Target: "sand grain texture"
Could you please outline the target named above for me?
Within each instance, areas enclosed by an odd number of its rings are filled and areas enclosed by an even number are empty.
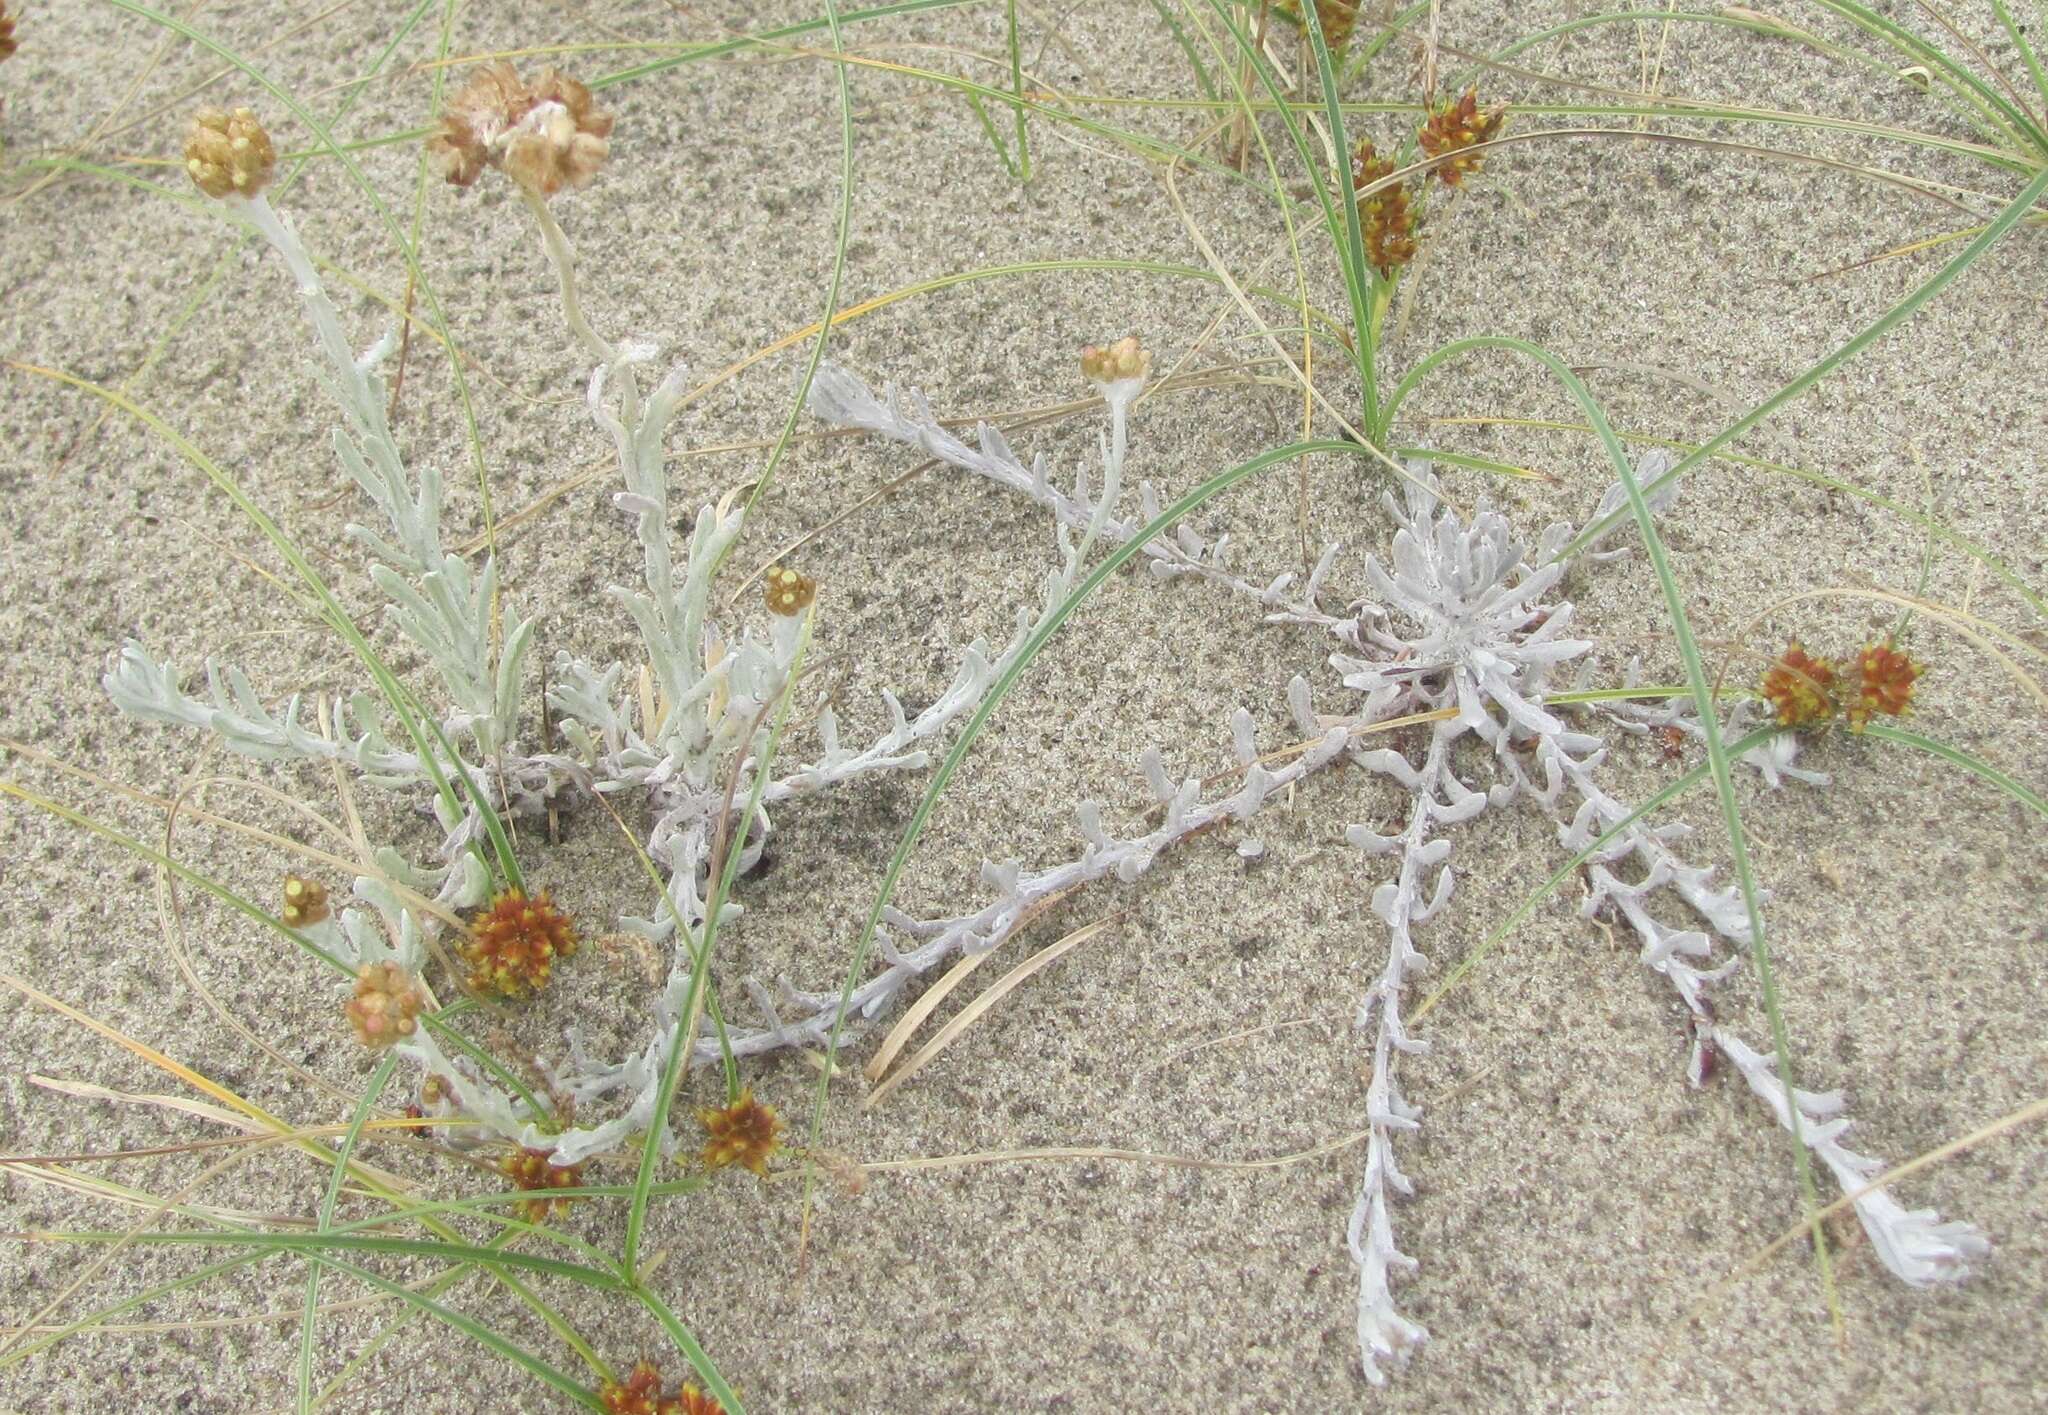
[[[1095,1161],[876,1174],[858,1199],[825,1192],[800,1279],[797,1187],[722,1177],[654,1211],[661,1286],[754,1410],[2039,1409],[2048,1389],[2048,1150],[2027,1130],[1911,1180],[1899,1197],[1971,1219],[1998,1253],[1960,1291],[1909,1292],[1855,1247],[1840,1262],[1848,1348],[1827,1331],[1810,1262],[1793,1252],[1739,1286],[1697,1332],[1675,1325],[1701,1290],[1798,1217],[1783,1137],[1733,1077],[1685,1086],[1683,1019],[1665,986],[1563,900],[1546,906],[1428,1022],[1435,1050],[1403,1069],[1425,1122],[1398,1150],[1419,1191],[1395,1215],[1400,1246],[1422,1260],[1396,1291],[1434,1334],[1384,1392],[1358,1370],[1354,1270],[1341,1245],[1361,1152],[1242,1174]],[[1261,862],[1237,857],[1234,834],[1194,842],[1133,886],[1098,888],[1033,938],[1120,910],[1116,925],[1010,998],[937,1064],[873,1113],[844,1088],[824,1142],[864,1161],[1079,1144],[1212,1158],[1270,1157],[1361,1126],[1369,1041],[1348,1026],[1386,934],[1365,906],[1384,866],[1343,843],[1348,822],[1385,822],[1400,805],[1384,782],[1330,774],[1260,821]],[[1433,237],[1387,379],[1457,336],[1510,333],[1577,363],[1618,425],[1702,439],[1829,351],[1936,269],[1940,253],[1807,278],[1956,226],[1958,212],[1838,170],[1624,140],[1518,147],[1475,184]],[[1847,1088],[1858,1149],[1900,1161],[2048,1093],[2038,1000],[2048,982],[2040,822],[1939,761],[1837,738],[1809,752],[1837,784],[1769,793],[1741,781],[1803,1085]],[[9,373],[0,407],[0,734],[158,792],[206,778],[262,779],[333,811],[331,783],[314,771],[276,772],[116,715],[98,677],[124,635],[192,669],[209,654],[242,663],[268,694],[361,686],[345,652],[261,575],[261,539],[159,439],[84,395]],[[326,447],[332,419],[279,263],[241,254],[144,371],[236,235],[203,213],[101,177],[69,174],[5,207],[0,349],[134,393],[245,480],[367,623],[379,612],[341,527],[368,513]],[[813,52],[695,65],[603,94],[619,117],[611,168],[557,210],[581,252],[590,317],[611,334],[653,335],[703,377],[805,326],[830,272],[840,161],[833,70]],[[1346,699],[1310,632],[1193,582],[1126,577],[1083,612],[969,760],[906,877],[903,904],[923,913],[977,904],[984,857],[1051,863],[1078,848],[1072,804],[1092,795],[1120,822],[1146,804],[1136,764],[1158,742],[1177,776],[1230,762],[1229,712],[1286,741],[1284,688],[1298,671],[1333,711]],[[2041,293],[2048,243],[2020,229],[1937,302],[1743,445],[1920,506],[2044,584]],[[858,169],[843,303],[1008,261],[1138,256],[1203,267],[1159,172],[1129,149],[1040,120],[1020,189],[957,96],[873,66],[853,70]],[[1053,560],[1046,518],[945,471],[826,535],[794,562],[825,582],[828,655],[850,741],[881,722],[880,688],[915,704],[977,633],[1000,637]],[[14,801],[0,807],[0,967],[307,1124],[346,1119],[346,1105],[285,1077],[200,1006],[164,944],[150,868]],[[948,416],[1078,397],[1079,344],[1139,330],[1164,364],[1223,316],[1197,362],[1238,361],[1265,350],[1214,284],[1099,272],[987,279],[908,299],[851,322],[832,355],[872,380],[916,384]],[[499,515],[607,453],[580,403],[585,371],[521,206],[498,180],[425,194],[423,266],[474,361],[469,377]],[[1889,616],[1847,599],[1751,621],[1783,594],[1864,580],[1910,589],[1922,535],[1868,503],[1724,465],[1705,470],[1666,522],[1674,562],[1702,641],[1763,646],[1794,629],[1845,651]],[[89,1335],[0,1374],[0,1408],[243,1411],[290,1405],[303,1267],[278,1263],[184,1293],[125,1320],[200,1322],[277,1311],[282,1320],[140,1335]],[[785,811],[720,973],[834,981],[923,777],[861,783]],[[6,1148],[35,1155],[167,1144],[222,1132],[140,1105],[71,1100],[30,1084],[31,1074],[169,1093],[178,1086],[96,1035],[13,997],[0,1004]],[[31,10],[1,73],[9,185],[89,132],[161,42],[136,18],[91,3]],[[536,662],[564,649],[608,661],[633,647],[630,621],[601,591],[639,567],[601,477],[506,538],[505,582],[544,628]],[[185,890],[185,942],[219,997],[294,1060],[345,1091],[367,1077],[326,978]],[[1666,90],[1961,133],[1910,88],[1733,31],[1678,27],[1662,67]],[[1152,10],[1104,5],[1026,12],[1026,58],[1039,82],[1074,94],[1183,98],[1196,90]],[[1296,433],[1300,401],[1247,386],[1156,398],[1135,418],[1130,470],[1175,493]],[[1925,626],[1920,726],[2038,789],[2048,737],[2034,704],[1955,636]],[[300,35],[277,6],[204,7],[194,21],[328,114],[401,20],[400,5],[348,7]],[[1455,833],[1456,903],[1418,937],[1441,975],[1559,863],[1553,826],[1521,807]],[[454,1334],[414,1323],[336,1408],[543,1409],[550,1397]],[[481,5],[457,17],[452,52],[697,37],[758,24],[755,7]],[[1408,426],[1401,436],[1542,467],[1556,484],[1503,487],[1457,472],[1452,495],[1492,495],[1530,535],[1586,514],[1607,481],[1590,440],[1529,430]],[[746,568],[914,463],[904,449],[859,440],[800,443],[734,563]],[[771,357],[676,422],[679,508],[715,500],[760,453],[681,454],[774,436],[801,364]],[[617,834],[594,812],[527,844],[530,875],[598,929],[649,892]],[[378,220],[329,159],[283,197],[311,247],[381,297],[402,299],[405,267]],[[1659,682],[1679,672],[1654,580],[1640,557],[1574,574],[1603,682],[1635,655]],[[397,424],[412,465],[438,464],[451,485],[449,524],[482,523],[447,361],[415,339]],[[173,153],[190,89],[220,66],[173,41],[120,116],[168,110],[84,156],[187,195]],[[1272,200],[1208,174],[1180,172],[1180,198],[1239,278],[1292,281]],[[1457,362],[1418,395],[1415,412],[1571,418],[1541,371],[1501,356]],[[924,45],[1002,53],[1002,7],[857,26],[848,42],[878,62],[999,75]],[[1257,579],[1299,567],[1292,473],[1252,483],[1202,511]],[[1385,552],[1378,479],[1357,465],[1312,465],[1312,539],[1346,544],[1334,584],[1360,590],[1367,550]],[[532,1046],[581,1010],[601,1036],[631,1036],[635,982],[593,949],[520,1034]],[[206,1184],[203,1197],[264,1215],[314,1212],[326,1174],[273,1150]],[[1595,30],[1524,61],[1588,84],[1633,86],[1658,30]],[[1942,155],[1811,135],[1769,140],[1964,185],[2004,202],[2006,176]],[[17,1321],[78,1269],[80,1253],[50,1242],[0,1247],[0,1310]],[[134,1219],[19,1175],[6,1179],[4,1227],[104,1227]],[[562,1290],[563,1312],[623,1371],[661,1334],[637,1309]],[[1926,590],[2044,645],[2017,596],[1938,553]],[[266,901],[283,859],[181,824],[176,849]],[[370,81],[343,140],[420,125],[430,82],[418,72]],[[136,1250],[64,1309],[86,1311],[196,1267],[194,1255]],[[1448,7],[1445,36],[1476,51],[1546,24],[1552,7]],[[9,776],[160,840],[162,819],[15,758]],[[566,1368],[574,1358],[500,1292],[471,1281],[455,1299]],[[369,146],[356,159],[401,223],[411,221],[416,146]],[[1095,455],[1092,418],[1017,435],[1063,475]],[[394,1313],[360,1309],[321,1324],[322,1381]],[[788,1056],[747,1068],[757,1093],[801,1112],[816,1073]],[[215,1154],[94,1170],[158,1193],[177,1191]],[[1640,741],[1619,744],[1608,778],[1631,800],[1672,770]],[[409,799],[361,794],[371,831],[427,839]],[[1200,121],[1183,111],[1080,108],[1178,142]],[[482,1192],[489,1177],[370,1151],[450,1194]],[[1724,1017],[1766,1037],[1752,973],[1719,994]],[[287,828],[284,812],[228,781],[208,805]],[[387,314],[336,280],[332,291],[366,345]],[[1690,858],[1721,861],[1711,797],[1676,814],[1700,828]],[[1342,308],[1333,260],[1306,241],[1311,295]],[[564,1222],[607,1248],[623,1225],[586,1204]],[[1401,58],[1380,61],[1355,97],[1400,97]],[[206,99],[274,106],[238,75]],[[1315,1020],[1178,1057],[1222,1033]],[[641,56],[577,55],[570,67],[606,73]]]

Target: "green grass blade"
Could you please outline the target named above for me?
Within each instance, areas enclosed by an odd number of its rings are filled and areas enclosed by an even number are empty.
[[[1325,182],[1323,157],[1308,139],[1266,57],[1239,26],[1237,16],[1224,0],[1210,0],[1210,5],[1265,88],[1301,162],[1338,258],[1349,302],[1353,326],[1350,355],[1360,379],[1368,437],[1379,439],[1387,422],[1380,410],[1372,346],[1371,281],[1366,265],[1348,150],[1336,151],[1334,182]],[[1329,55],[1318,28],[1311,30],[1321,56],[1320,73],[1324,87],[1324,110],[1331,124],[1335,143],[1343,143],[1341,106],[1337,103],[1334,73],[1329,68]]]
[[[652,1121],[643,1143],[629,1210],[622,1269],[637,1285],[638,1257],[664,1126],[682,1077],[687,1070],[697,1014],[697,1003],[708,984],[709,968],[724,903],[737,876],[747,830],[756,817],[795,697],[795,689],[815,621],[815,608],[806,614],[797,649],[779,699],[769,736],[753,766],[753,779],[736,838],[729,839],[722,868],[714,879],[690,983],[675,1036],[664,1065]]]
[[[214,1277],[281,1256],[273,1253],[250,1253],[211,1263],[191,1273],[151,1287],[98,1309],[0,1354],[0,1371],[13,1366],[82,1332],[105,1323],[116,1317],[192,1288]]]
[[[352,976],[354,971],[333,954],[308,939],[259,906],[178,861],[76,809],[5,780],[0,780],[0,794],[12,797],[84,829],[165,870],[246,917],[282,935],[288,942],[345,976]]]
[[[371,1118],[378,1100],[399,1062],[396,1054],[387,1054],[374,1072],[352,1116],[348,1131],[344,1136],[319,1209],[318,1231],[325,1234],[330,1228],[340,1191],[365,1123]],[[309,1415],[312,1403],[312,1376],[321,1266],[317,1263],[308,1264],[297,1371],[297,1408],[301,1415]]]
[[[1830,10],[1942,78],[1945,87],[1974,109],[1987,129],[1999,131],[2017,147],[2031,146],[2035,153],[2048,157],[2048,137],[2034,120],[1991,85],[1939,47],[1855,0],[1812,0],[1823,9]]]
[[[850,87],[845,63],[834,64],[841,133],[840,192],[831,275],[811,351],[782,428],[745,505],[750,513],[770,486],[804,412],[816,371],[829,345],[844,278],[854,192],[854,135]],[[844,48],[836,0],[824,0],[834,56],[844,55]],[[994,130],[983,111],[982,120],[1000,149]]]
[[[510,1268],[565,1279],[599,1291],[624,1292],[627,1284],[616,1273],[577,1263],[530,1254],[489,1250],[468,1244],[353,1232],[339,1226],[326,1234],[248,1231],[126,1233],[100,1230],[85,1230],[46,1234],[49,1239],[86,1244],[126,1242],[135,1245],[259,1250],[303,1254],[329,1262],[331,1252],[358,1252],[474,1263],[491,1269]]]
[[[1019,177],[1018,169],[993,121],[989,117],[985,106],[978,95],[968,94],[967,100],[980,125],[983,132],[997,152],[1008,174],[1014,179]]]
[[[1974,755],[1908,730],[1873,722],[1866,725],[1862,735],[1931,753],[1975,775],[2009,795],[2016,801],[2048,818],[2048,800],[2019,781]]]
[[[1016,99],[1013,109],[1018,160],[1018,181],[1027,185],[1031,177],[1031,165],[1018,26],[1017,0],[1006,0],[1007,26],[1007,41],[1010,64],[1012,89]]]
[[[313,594],[328,625],[347,643],[375,680],[380,694],[403,726],[437,792],[453,813],[461,815],[461,802],[442,767],[437,747],[445,754],[477,806],[507,881],[520,886],[519,870],[496,812],[478,789],[447,738],[385,664],[304,554],[226,470],[158,415],[118,391],[68,373],[8,359],[4,362],[17,370],[58,381],[97,396],[135,418],[164,438],[188,463],[203,473],[260,531]]]
[[[1240,482],[1278,464],[1322,452],[1356,456],[1359,448],[1347,441],[1306,441],[1275,448],[1219,473],[1188,492],[1107,556],[1073,589],[1029,637],[1010,666],[996,680],[931,779],[915,812],[901,835],[852,953],[827,1046],[810,1123],[811,1145],[819,1143],[838,1048],[853,991],[864,973],[881,919],[938,800],[992,716],[1061,627],[1121,567],[1142,552],[1143,546],[1204,504]]]
[[[1196,81],[1205,98],[1211,102],[1220,102],[1219,93],[1197,51],[1177,17],[1163,0],[1149,0],[1162,24],[1187,59]]]
[[[903,0],[895,3],[795,23],[727,40],[688,47],[683,53],[623,69],[591,80],[587,86],[596,91],[660,74],[688,64],[726,57],[757,47],[775,47],[788,40],[802,38],[824,30],[893,17],[981,5],[982,0]]]
[[[587,1409],[604,1412],[607,1408],[594,1392],[471,1317],[371,1271],[315,1253],[316,1260],[408,1304],[465,1335]],[[505,1262],[516,1256],[501,1251],[493,1256],[497,1262]]]
[[[2048,189],[2048,168],[2044,168],[1983,232],[1941,270],[1846,343],[1732,423],[1643,489],[1651,495],[1681,476],[1788,403],[1902,323],[1940,293],[2023,218]],[[1429,356],[1405,377],[1387,402],[1389,423],[1401,402],[1427,372],[1451,352],[1475,341],[1461,341]],[[1619,509],[1585,528],[1556,558],[1569,559],[1620,524],[1625,514]]]
[[[1630,508],[1660,586],[1679,656],[1683,662],[1705,745],[1750,931],[1750,950],[1772,1036],[1778,1078],[1788,1098],[1796,1096],[1789,1035],[1775,981],[1761,913],[1759,893],[1749,859],[1747,838],[1732,780],[1730,753],[1721,735],[1719,718],[1702,658],[1643,489],[1596,401],[1567,367],[1552,360],[1553,371],[1580,404],[1598,434],[1627,495]],[[1843,1322],[1808,1149],[1802,1133],[1802,1117],[1796,1103],[1785,1106],[1800,1193],[1812,1235],[1820,1279],[1833,1322],[1839,1333]]]
[[[744,1415],[743,1405],[689,1329],[650,1287],[642,1284],[635,1287],[636,1294],[654,1315],[696,1373],[703,1381],[708,1391],[718,1399],[726,1415]]]
[[[1992,0],[1993,8],[2009,40],[2018,51],[2040,98],[2044,104],[2048,104],[2048,75],[2044,70],[2035,47],[2029,42],[2024,27],[2016,22],[2005,0]]]

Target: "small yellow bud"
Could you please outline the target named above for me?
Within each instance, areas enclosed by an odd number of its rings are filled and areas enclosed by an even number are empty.
[[[186,168],[196,185],[208,196],[219,198],[234,194],[252,198],[268,184],[274,172],[276,159],[271,140],[251,109],[244,107],[228,112],[213,108],[202,108],[194,115],[184,150]]]
[[[360,1043],[375,1049],[385,1048],[416,1032],[418,1016],[424,1001],[414,980],[394,961],[363,966],[358,972],[354,994],[343,1010]]]
[[[1084,346],[1081,355],[1081,368],[1084,375],[1093,381],[1104,384],[1133,379],[1143,379],[1149,372],[1152,354],[1143,347],[1136,336],[1127,336],[1104,348],[1092,345]]]
[[[296,876],[287,876],[282,890],[283,900],[280,918],[287,925],[296,928],[319,923],[329,917],[328,893],[325,887],[316,881]]]
[[[763,581],[765,602],[770,612],[783,617],[792,617],[800,613],[814,602],[818,587],[816,581],[786,567],[774,566],[767,571]]]

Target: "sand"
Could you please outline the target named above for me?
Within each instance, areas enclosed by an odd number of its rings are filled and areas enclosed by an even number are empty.
[[[858,1197],[825,1190],[799,1260],[800,1186],[726,1176],[655,1211],[656,1282],[754,1410],[2041,1409],[2048,1388],[2048,1155],[2037,1127],[1910,1177],[1897,1191],[1988,1232],[1996,1255],[1967,1286],[1914,1292],[1885,1274],[1866,1244],[1839,1255],[1844,1341],[1832,1335],[1802,1246],[1683,1321],[1696,1299],[1799,1216],[1790,1151],[1765,1112],[1732,1076],[1688,1088],[1683,1015],[1631,946],[1577,918],[1575,885],[1501,946],[1423,1029],[1435,1050],[1403,1070],[1425,1114],[1398,1153],[1417,1190],[1394,1214],[1418,1267],[1397,1299],[1433,1338],[1384,1391],[1365,1384],[1354,1334],[1356,1276],[1341,1231],[1361,1175],[1359,1148],[1235,1171],[1105,1158],[878,1171]],[[923,1075],[864,1113],[850,1067],[823,1143],[865,1163],[1071,1145],[1194,1160],[1280,1158],[1353,1134],[1363,1123],[1369,1039],[1349,1025],[1386,936],[1365,903],[1385,868],[1343,841],[1350,822],[1386,822],[1402,798],[1380,780],[1342,773],[1267,814],[1257,863],[1226,832],[1178,850],[1135,885],[1096,887],[1042,925],[1014,955],[1103,915],[1109,928],[994,1008]],[[1916,286],[1955,248],[1829,272],[1969,222],[1957,209],[1836,167],[1698,145],[1545,140],[1515,149],[1438,222],[1389,380],[1448,339],[1502,333],[1538,342],[1584,370],[1618,426],[1704,438],[1803,370]],[[370,623],[379,612],[342,526],[365,514],[327,447],[330,412],[274,259],[240,253],[185,312],[236,233],[192,202],[175,165],[163,165],[199,95],[278,109],[239,73],[113,6],[35,7],[1,70],[9,356],[123,386],[232,471]],[[2036,816],[1935,758],[1836,736],[1808,752],[1834,784],[1743,792],[1801,1083],[1844,1088],[1853,1144],[1892,1162],[1967,1134],[2048,1092],[2043,834]],[[333,640],[294,604],[273,557],[163,438],[50,380],[9,372],[5,386],[1,733],[112,781],[303,832],[278,802],[233,783],[259,780],[330,816],[332,781],[276,770],[115,714],[98,683],[123,636],[193,668],[210,655],[241,663],[263,691],[333,693],[362,685]],[[834,72],[810,50],[696,66],[615,87],[610,167],[557,209],[580,247],[592,319],[708,376],[816,317],[840,193]],[[1289,286],[1285,229],[1271,198],[1211,173],[1163,170],[1089,132],[1035,121],[1021,188],[958,96],[889,70],[940,67],[999,84],[1002,7],[865,23],[854,70],[857,181],[843,303],[1025,260],[1135,257],[1206,268],[1190,224],[1237,278]],[[1145,803],[1138,756],[1151,743],[1179,775],[1223,769],[1238,705],[1272,747],[1288,741],[1284,685],[1301,672],[1336,711],[1346,698],[1314,632],[1262,625],[1252,605],[1197,583],[1123,578],[1074,621],[975,751],[906,875],[902,903],[923,914],[978,905],[984,857],[1049,864],[1078,850],[1072,808],[1084,796],[1128,824]],[[152,869],[80,828],[10,800],[0,809],[0,966],[253,1101],[305,1125],[344,1120],[370,1065],[342,1028],[330,983],[272,938],[186,888],[176,899],[197,978],[317,1089],[268,1060],[201,1003],[171,959]],[[2043,584],[2042,240],[2024,230],[1743,446],[1914,505]],[[879,690],[928,702],[975,634],[1001,635],[1053,560],[1044,516],[983,483],[935,472],[812,543],[794,562],[826,584],[820,634],[849,732],[882,722]],[[891,302],[845,325],[833,354],[877,383],[906,382],[948,416],[998,414],[1078,396],[1081,344],[1138,330],[1164,363],[1231,364],[1270,352],[1215,285],[1161,275],[1062,272],[984,279]],[[1716,661],[1794,633],[1844,652],[1891,613],[1859,598],[1786,598],[1841,587],[1913,589],[1925,536],[1903,517],[1837,492],[1722,464],[1690,481],[1664,529],[1701,640]],[[424,267],[462,347],[500,516],[604,456],[580,403],[584,372],[520,205],[496,182],[423,195]],[[242,1411],[290,1404],[304,1268],[289,1261],[210,1281],[119,1319],[169,1325],[81,1337],[0,1373],[0,1407]],[[854,785],[779,813],[776,857],[719,959],[730,1006],[746,1016],[743,976],[835,982],[922,775]],[[59,1094],[33,1078],[205,1098],[78,1021],[11,994],[3,1014],[5,1149],[25,1156],[175,1145],[231,1132],[151,1104]],[[600,476],[506,535],[505,578],[546,654],[631,651],[631,624],[602,591],[638,566]],[[1666,46],[1666,90],[1968,137],[1912,85],[1737,31],[1677,25]],[[1149,7],[1021,9],[1028,67],[1069,95],[1182,98],[1197,90],[1172,37]],[[1915,725],[2032,785],[2048,783],[2041,711],[1984,652],[1923,616],[1913,647],[1930,663]],[[1132,472],[1177,493],[1298,428],[1284,384],[1240,384],[1149,401],[1133,426]],[[280,8],[199,6],[194,23],[330,114],[396,30],[402,6],[350,7],[306,25]],[[336,1409],[462,1411],[554,1408],[560,1400],[465,1338],[409,1323],[336,1402]],[[1449,476],[1453,496],[1501,503],[1528,533],[1585,515],[1608,479],[1582,435],[1409,422],[1400,439],[1497,456],[1553,479]],[[1463,956],[1564,858],[1540,813],[1494,810],[1454,835],[1458,895],[1419,937],[1443,970]],[[450,52],[716,35],[772,19],[746,6],[492,4],[456,16]],[[774,436],[800,365],[795,351],[764,359],[693,406],[670,434],[679,506],[711,500],[759,469],[759,452],[696,453]],[[749,569],[916,462],[904,449],[869,441],[800,442],[735,563]],[[201,1180],[222,1150],[69,1167],[156,1194],[263,1215],[316,1212],[325,1171],[270,1149]],[[1641,556],[1575,572],[1568,585],[1603,681],[1680,670]],[[311,246],[384,300],[403,298],[405,268],[377,215],[329,159],[283,196]],[[458,534],[482,523],[449,366],[424,339],[413,344],[398,415],[413,464],[447,475]],[[566,818],[562,843],[525,846],[529,872],[588,920],[645,908],[636,866],[594,814]],[[1541,372],[1506,355],[1476,355],[1432,378],[1416,413],[1569,419],[1572,410]],[[1310,466],[1310,540],[1346,545],[1332,582],[1361,593],[1363,554],[1385,552],[1380,480],[1360,463]],[[518,1025],[542,1049],[576,1016],[616,1037],[646,1006],[636,963],[595,949]],[[1197,518],[1260,579],[1300,566],[1290,473],[1240,488]],[[2009,175],[1924,148],[1765,129],[1761,140],[1975,192],[1986,212],[2018,189]],[[335,131],[377,141],[421,124],[431,80],[402,66],[432,57],[432,15]],[[1634,88],[1663,30],[1599,29],[1522,59],[1584,84]],[[2011,591],[1942,549],[1925,593],[2019,637],[2019,657],[2043,648],[2041,623]],[[122,1227],[139,1211],[9,1174],[10,1231]],[[18,1241],[0,1250],[8,1322],[22,1321],[100,1250]],[[603,1357],[620,1368],[664,1348],[634,1304],[549,1288]],[[182,820],[179,858],[262,901],[292,863]],[[68,1319],[193,1270],[193,1252],[124,1250],[58,1309]],[[6,775],[161,843],[162,814],[11,755]],[[1446,7],[1444,36],[1462,49],[1494,49],[1555,19],[1556,6]],[[502,1291],[471,1279],[450,1296],[584,1380],[589,1373]],[[414,213],[415,146],[388,142],[356,156],[393,219]],[[397,1314],[387,1302],[321,1321],[323,1383]],[[1094,455],[1093,416],[1017,434],[1063,475]],[[481,1193],[492,1181],[461,1163],[373,1146],[436,1194]],[[1613,789],[1640,800],[1679,769],[1640,741],[1618,743]],[[1075,104],[1075,112],[1180,141],[1202,126],[1187,111]],[[788,1055],[745,1076],[774,1105],[799,1113],[815,1072]],[[360,794],[369,826],[418,847],[412,799]],[[1765,1036],[1753,972],[1717,993],[1724,1018]],[[1711,797],[1694,796],[1692,859],[1721,863]],[[333,284],[352,334],[367,345],[385,308]],[[618,1211],[585,1204],[562,1221],[605,1249]],[[1359,97],[1403,97],[1404,52],[1359,84]],[[1334,263],[1306,245],[1310,290],[1339,309]],[[108,173],[43,176],[35,161],[73,150]],[[1487,91],[1513,100],[1571,92],[1507,75]],[[636,51],[577,54],[576,72],[608,73]],[[1340,409],[1356,393],[1332,365],[1318,372]],[[1753,142],[1759,129],[1691,128],[1695,137]]]

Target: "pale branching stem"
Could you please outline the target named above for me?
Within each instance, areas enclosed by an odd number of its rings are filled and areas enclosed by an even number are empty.
[[[573,248],[544,198],[522,184],[514,183],[541,232],[546,251],[558,274],[564,316],[571,332],[601,366],[612,366],[619,358],[619,352],[590,325],[582,310],[575,273],[575,256]],[[634,420],[629,407],[623,420],[630,426]]]

